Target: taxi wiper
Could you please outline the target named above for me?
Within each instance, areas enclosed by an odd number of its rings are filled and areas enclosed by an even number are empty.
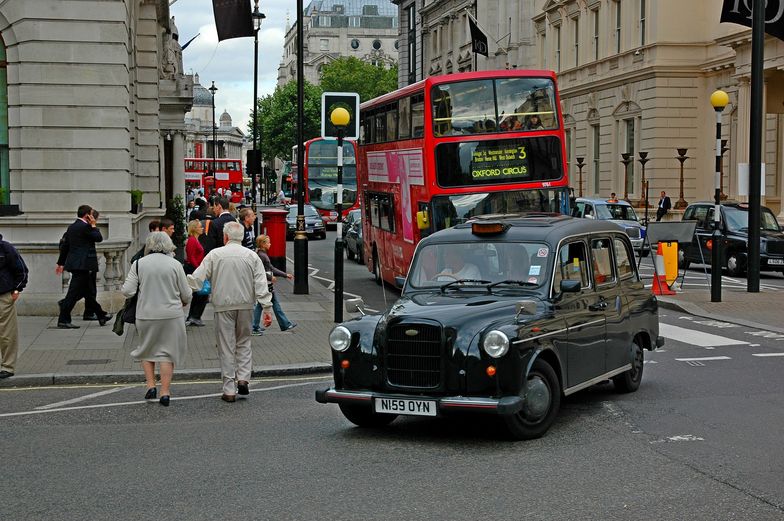
[[[496,287],[500,285],[512,285],[525,286],[538,287],[539,284],[521,280],[506,279],[508,280],[499,281],[491,284],[487,286],[488,293],[492,293],[492,288]]]
[[[472,283],[475,284],[490,284],[491,281],[487,280],[479,279],[458,279],[443,285],[440,288],[440,290],[443,294],[446,290],[446,289],[452,286],[460,284]]]

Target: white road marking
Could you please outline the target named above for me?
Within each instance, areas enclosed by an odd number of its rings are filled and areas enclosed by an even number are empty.
[[[649,360],[644,360],[643,364],[658,364],[658,362],[657,361]]]
[[[732,345],[747,345],[749,342],[742,341],[694,330],[666,324],[660,324],[660,334],[666,338],[669,338],[686,344],[690,344],[701,347],[712,347]]]
[[[679,361],[689,362],[693,361],[698,362],[702,361],[725,360],[729,360],[732,358],[725,356],[719,356],[715,357],[708,357],[686,358],[677,358],[674,360]]]
[[[784,356],[784,353],[758,353],[756,354],[752,354],[752,356],[761,357],[780,357]]]
[[[37,410],[44,410],[57,408],[87,400],[97,397],[111,394],[134,387],[132,386],[125,386],[127,387],[122,387],[110,389],[86,395],[68,400],[63,401],[41,406],[34,408]]]
[[[0,414],[0,418],[7,417],[30,415],[77,410],[91,409],[144,404],[151,403],[146,400],[140,400],[138,401],[98,404],[69,407],[64,407],[55,409],[35,410]],[[325,383],[323,382],[309,382],[268,387],[259,389],[251,389],[250,392],[262,392],[315,384],[316,383]],[[170,401],[179,401],[206,398],[219,397],[223,393],[213,393],[209,394],[177,397],[172,397]]]

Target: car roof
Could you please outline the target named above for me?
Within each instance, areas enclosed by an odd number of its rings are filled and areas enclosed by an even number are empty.
[[[610,221],[575,218],[569,216],[557,214],[530,214],[501,214],[480,216],[455,226],[435,233],[422,240],[430,243],[451,242],[465,242],[471,240],[491,240],[541,242],[556,245],[562,238],[575,235],[607,232],[616,233],[621,236],[627,236],[617,224]],[[508,226],[504,232],[490,235],[473,235],[471,224],[475,222],[499,222]]]
[[[580,197],[575,200],[575,202],[586,202],[594,204],[616,204],[626,206],[631,206],[631,204],[624,200],[620,200],[611,202],[606,199],[598,198],[588,198]]]

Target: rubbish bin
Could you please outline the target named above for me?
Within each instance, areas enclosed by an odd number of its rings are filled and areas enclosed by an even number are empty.
[[[286,272],[286,242],[287,224],[286,217],[289,213],[285,210],[274,208],[261,209],[262,219],[262,229],[264,234],[270,236],[271,246],[268,252],[272,265],[281,270]]]

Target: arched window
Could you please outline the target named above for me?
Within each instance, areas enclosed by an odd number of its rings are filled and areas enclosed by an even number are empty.
[[[8,204],[10,192],[9,159],[9,140],[8,117],[8,94],[7,71],[7,58],[4,40],[0,37],[0,189],[0,204]]]

